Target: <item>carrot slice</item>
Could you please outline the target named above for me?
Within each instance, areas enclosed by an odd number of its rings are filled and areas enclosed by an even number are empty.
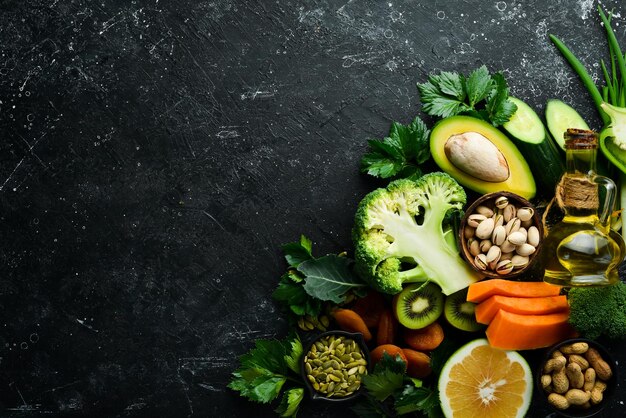
[[[550,346],[558,342],[573,336],[574,331],[568,323],[568,312],[563,312],[544,315],[523,315],[499,310],[495,317],[486,330],[486,334],[489,342],[492,347],[508,350],[524,350],[533,349]]]
[[[467,300],[471,302],[479,303],[494,295],[498,295],[516,297],[534,297],[557,296],[561,292],[561,287],[543,282],[519,282],[502,279],[492,279],[490,280],[485,280],[471,284],[468,290]]]
[[[494,295],[483,301],[475,307],[475,315],[477,322],[484,324],[489,324],[500,309],[510,312],[519,314],[536,315],[541,315],[567,311],[569,308],[566,295],[529,298]]]

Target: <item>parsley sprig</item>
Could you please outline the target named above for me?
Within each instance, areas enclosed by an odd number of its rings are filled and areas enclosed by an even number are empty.
[[[299,373],[299,362],[303,352],[303,347],[299,338],[295,337],[282,340],[257,340],[255,348],[240,357],[240,367],[233,374],[233,378],[228,386],[250,400],[262,403],[269,403],[278,397],[283,387],[287,381],[292,381],[299,385],[285,391],[276,412],[282,417],[295,417],[299,406],[304,396],[304,390]]]
[[[517,108],[508,98],[508,86],[502,73],[498,72],[491,75],[484,64],[466,77],[455,72],[442,72],[438,75],[431,75],[426,83],[417,84],[424,112],[430,115],[444,118],[456,115],[467,115],[482,119],[497,127],[507,122],[515,112]]]
[[[410,178],[419,178],[422,173],[420,166],[430,158],[429,139],[429,131],[425,123],[417,116],[410,124],[404,125],[394,121],[391,127],[388,136],[380,140],[373,139],[368,141],[371,150],[361,158],[361,171],[376,177],[385,178],[397,177]]]

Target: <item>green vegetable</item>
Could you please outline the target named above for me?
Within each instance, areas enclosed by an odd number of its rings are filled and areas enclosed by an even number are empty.
[[[610,61],[610,70],[602,59],[600,63],[604,77],[604,85],[601,93],[595,84],[591,76],[580,62],[564,43],[552,34],[550,38],[581,79],[594,101],[598,112],[604,123],[604,127],[600,135],[600,146],[604,154],[622,173],[626,173],[626,64],[624,56],[611,25],[611,14],[607,16],[599,5],[598,12],[606,32]]]
[[[551,197],[565,169],[562,156],[553,140],[539,117],[529,105],[517,98],[512,97],[508,98],[516,105],[517,109],[509,121],[502,125],[530,166],[542,169],[532,172],[539,186],[538,189]]]
[[[385,178],[395,177],[410,178],[418,178],[422,173],[420,166],[430,158],[429,141],[429,131],[421,118],[417,117],[408,125],[403,125],[397,122],[393,123],[390,129],[389,135],[382,140],[369,140],[370,152],[364,155],[361,161],[361,171],[376,177]]]
[[[589,126],[586,123],[574,108],[559,100],[552,99],[547,102],[545,113],[546,121],[550,132],[561,149],[565,150],[565,142],[564,135],[568,128],[572,128],[589,130]]]
[[[421,412],[420,416],[426,416],[430,418],[441,417],[442,415],[439,405],[437,392],[422,386],[422,380],[410,378],[405,374],[406,363],[398,356],[393,357],[384,352],[382,359],[375,367],[372,373],[363,377],[363,383],[367,392],[365,401],[360,402],[351,409],[363,418],[375,418],[410,414],[414,412]]]
[[[454,241],[447,238],[448,234],[454,234],[450,221],[452,213],[461,210],[466,200],[465,192],[452,177],[444,173],[436,172],[427,174],[415,181],[403,179],[390,183],[387,188],[380,188],[368,194],[360,203],[356,212],[353,239],[355,246],[356,271],[374,287],[385,293],[395,294],[401,292],[403,284],[412,282],[431,281],[439,285],[445,295],[453,293],[478,280],[478,275],[460,257]]]
[[[568,294],[568,299],[570,306],[570,314],[569,323],[586,338],[595,339],[604,336],[613,339],[622,339],[626,337],[626,285],[621,281],[614,285],[601,287],[577,287],[571,288]]]
[[[484,65],[470,73],[468,77],[452,72],[442,72],[438,75],[430,75],[427,83],[417,84],[423,109],[427,114],[444,118],[456,115],[468,115],[484,120],[495,126],[503,125],[516,112],[516,106],[508,98],[508,87],[506,81],[500,72],[490,75],[488,69]]]
[[[283,386],[289,379],[301,385],[297,368],[303,349],[300,341],[297,337],[283,340],[257,340],[255,348],[240,357],[240,367],[233,374],[233,378],[228,386],[250,400],[263,403],[270,402],[278,397]],[[290,417],[295,416],[299,404],[303,397],[303,392],[297,388],[286,392],[277,411],[284,417]],[[299,378],[292,377],[291,373]]]
[[[290,268],[281,278],[278,286],[273,294],[273,298],[298,316],[308,315],[314,317],[318,316],[322,310],[322,301],[328,301],[339,303],[344,302],[348,292],[363,296],[367,287],[353,272],[351,266],[353,262],[348,258],[332,254],[317,258],[312,255],[312,242],[302,234],[299,242],[284,244],[282,248]]]

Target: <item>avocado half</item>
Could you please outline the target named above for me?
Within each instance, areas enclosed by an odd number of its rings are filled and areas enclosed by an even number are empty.
[[[526,161],[515,145],[501,132],[487,122],[468,116],[452,116],[444,119],[437,123],[432,130],[430,138],[430,148],[433,158],[438,166],[453,177],[462,185],[482,194],[501,191],[508,191],[519,195],[527,199],[533,198],[536,193],[536,185],[531,171]],[[451,138],[468,132],[477,133],[489,140],[500,152],[508,166],[508,177],[502,181],[487,181],[476,177],[456,166],[451,162],[446,153],[446,144]]]

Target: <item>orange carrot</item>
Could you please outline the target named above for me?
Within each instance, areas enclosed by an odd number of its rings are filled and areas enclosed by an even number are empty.
[[[546,347],[573,336],[573,328],[567,323],[569,314],[565,312],[543,315],[523,315],[499,310],[487,329],[486,334],[490,344],[493,347],[508,350],[525,350]]]
[[[519,314],[536,315],[541,315],[565,311],[569,311],[569,307],[566,295],[529,298],[515,297],[510,297],[498,295],[493,295],[476,306],[475,311],[476,321],[483,324],[489,324],[500,309],[510,312]]]
[[[561,292],[561,287],[543,282],[519,282],[502,279],[493,279],[491,280],[485,280],[471,284],[468,290],[467,300],[471,302],[479,303],[494,295],[498,295],[516,297],[534,297],[557,296]]]

